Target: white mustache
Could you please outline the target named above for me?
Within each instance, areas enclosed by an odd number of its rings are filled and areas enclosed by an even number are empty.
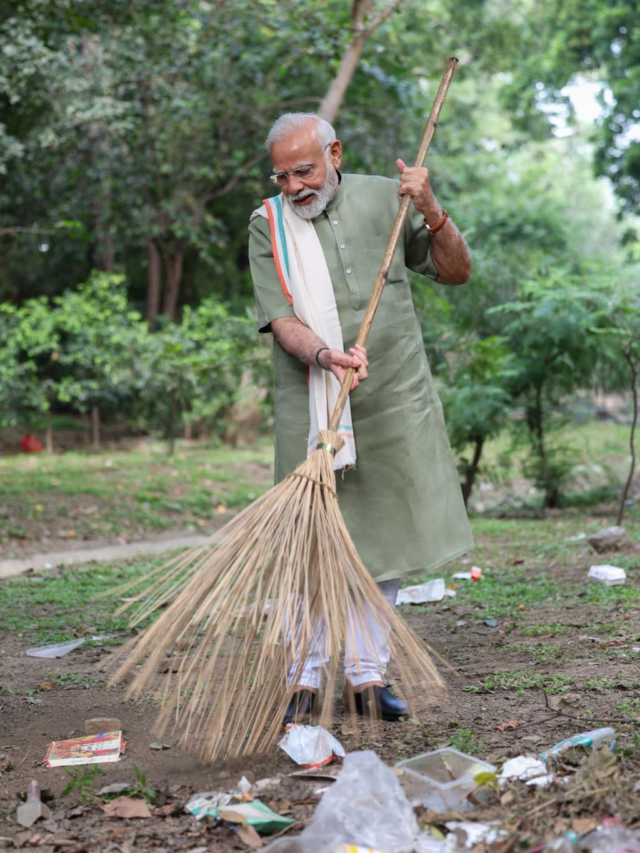
[[[298,200],[303,200],[309,197],[318,195],[318,193],[313,191],[301,191],[293,196],[292,195],[293,200],[300,201]]]

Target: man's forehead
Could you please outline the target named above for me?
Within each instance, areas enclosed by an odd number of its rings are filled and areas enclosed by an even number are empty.
[[[315,162],[320,152],[320,148],[315,128],[305,129],[290,134],[290,135],[272,145],[271,152],[272,163],[275,171],[286,171],[304,163]]]

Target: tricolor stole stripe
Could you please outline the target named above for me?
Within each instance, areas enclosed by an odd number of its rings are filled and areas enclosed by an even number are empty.
[[[290,277],[289,272],[289,264],[284,227],[281,195],[263,201],[266,209],[270,226],[271,240],[276,270],[283,292],[289,303],[293,305],[293,300],[289,288]]]

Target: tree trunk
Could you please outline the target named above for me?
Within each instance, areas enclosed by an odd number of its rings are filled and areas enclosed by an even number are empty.
[[[625,504],[633,478],[635,471],[636,462],[635,445],[635,434],[638,418],[638,405],[637,368],[633,361],[631,350],[631,345],[628,350],[623,353],[630,367],[632,380],[631,384],[633,403],[633,415],[630,436],[630,453],[631,459],[629,473],[624,487],[619,506],[616,524],[620,527],[623,519]]]
[[[177,312],[178,301],[183,269],[184,253],[184,247],[173,254],[169,255],[165,261],[167,273],[165,294],[163,307],[163,311],[171,321],[175,321]]]
[[[322,101],[318,110],[318,115],[330,123],[334,122],[339,111],[346,91],[358,65],[367,37],[362,35],[357,37],[347,48],[343,56],[338,72]]]
[[[94,405],[91,410],[93,447],[96,451],[100,449],[100,417],[98,405]]]
[[[544,499],[545,508],[555,508],[559,506],[560,495],[557,483],[552,485],[552,474],[546,450],[543,420],[544,416],[542,401],[542,387],[537,387],[535,391],[535,401],[533,406],[528,408],[526,416],[527,424],[533,440],[534,450],[539,459],[540,467],[540,480],[543,486],[545,494]]]
[[[147,255],[148,259],[147,276],[146,317],[152,329],[155,324],[155,320],[158,314],[160,305],[161,285],[161,257],[157,246],[153,238],[147,237]]]
[[[478,470],[484,443],[484,438],[478,438],[475,442],[474,453],[473,458],[465,473],[465,480],[462,486],[462,492],[465,506],[466,508],[474,485]]]
[[[343,55],[338,73],[330,85],[318,109],[318,115],[332,124],[340,109],[345,94],[358,65],[365,44],[370,35],[399,7],[402,0],[391,0],[383,12],[371,21],[367,20],[373,9],[373,0],[354,0],[352,12],[352,25],[353,39],[347,46]]]
[[[53,441],[52,420],[51,411],[49,408],[46,413],[46,429],[45,448],[48,453],[53,453]]]

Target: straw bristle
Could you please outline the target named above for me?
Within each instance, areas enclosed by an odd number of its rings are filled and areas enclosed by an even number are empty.
[[[164,702],[158,723],[160,732],[174,719],[186,745],[198,744],[202,760],[209,761],[269,750],[281,733],[281,722],[290,698],[289,683],[296,684],[322,625],[329,661],[326,672],[329,694],[343,642],[356,621],[391,629],[390,643],[395,670],[400,678],[403,697],[410,703],[441,694],[442,682],[424,644],[386,601],[359,558],[340,513],[336,494],[331,452],[317,449],[295,472],[246,509],[216,535],[215,545],[199,546],[152,574],[157,579],[144,595],[134,619],[136,623],[163,606],[167,608],[142,635],[131,640],[118,656],[125,657],[114,676],[115,681],[144,661],[128,692],[130,696],[157,686],[157,671],[177,642],[190,646],[175,675],[169,674],[159,690]],[[331,696],[326,694],[320,723],[328,726],[332,712]],[[319,441],[336,444],[336,435],[322,432]]]

